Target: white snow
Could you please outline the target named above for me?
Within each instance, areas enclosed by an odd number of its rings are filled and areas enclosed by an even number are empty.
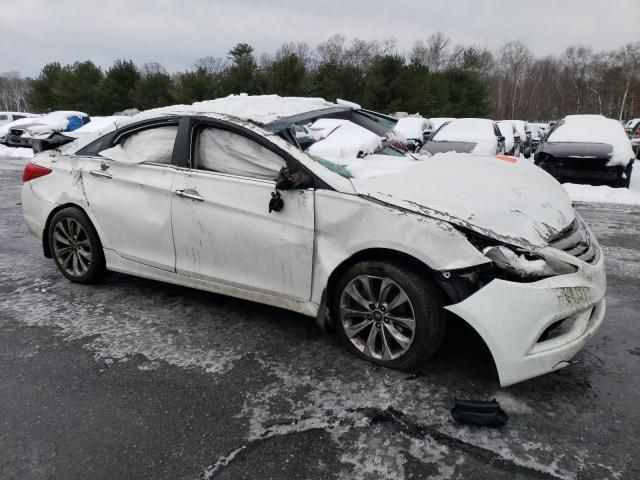
[[[431,121],[433,127],[433,131],[436,131],[442,124],[455,120],[455,118],[451,117],[433,117],[428,119]]]
[[[348,121],[331,132],[326,138],[315,143],[309,147],[308,152],[309,154],[333,161],[335,159],[353,159],[357,158],[359,154],[363,155],[374,153],[381,145],[384,139],[367,129]]]
[[[515,139],[513,129],[511,122],[500,121],[496,123],[501,133],[505,138],[505,151],[509,152],[513,148],[515,143]]]
[[[241,94],[206,101],[196,102],[191,105],[178,105],[145,111],[139,114],[145,118],[150,115],[180,113],[215,113],[232,116],[241,119],[263,124],[269,123],[279,119],[321,109],[336,107],[337,104],[329,102],[321,98],[289,97],[282,97],[278,95],[268,95],[252,96]],[[134,116],[132,120],[136,120],[138,116]]]
[[[476,118],[463,118],[454,120],[437,132],[433,138],[434,141],[465,142],[472,142],[477,144],[471,153],[481,155],[492,155],[496,153],[497,147],[497,138],[494,131],[494,125],[492,120]]]
[[[0,158],[32,158],[34,154],[32,149],[28,148],[15,148],[7,147],[3,145],[0,145]]]
[[[607,186],[597,186],[566,183],[562,185],[573,201],[595,203],[608,203],[632,205],[640,205],[640,163],[635,162],[632,171],[630,188],[614,188]]]
[[[565,117],[552,133],[548,136],[548,142],[555,142],[560,143],[564,142],[575,143],[602,143],[611,145],[614,148],[610,159],[607,165],[612,166],[619,165],[626,166],[634,156],[630,141],[621,125],[618,121],[610,119],[600,115],[570,115]]]
[[[320,118],[307,127],[315,140],[319,140],[323,139],[336,129],[341,126],[352,122],[348,120],[329,118]]]
[[[91,121],[73,132],[69,132],[69,136],[76,136],[76,134],[80,134],[93,133],[98,132],[104,129],[113,125],[115,126],[119,123],[123,121],[128,120],[129,116],[106,116],[102,117],[98,116],[99,117],[91,117]]]
[[[407,140],[423,140],[424,131],[429,129],[430,124],[428,120],[422,117],[416,116],[408,116],[399,119],[394,129],[394,131],[402,136]]]

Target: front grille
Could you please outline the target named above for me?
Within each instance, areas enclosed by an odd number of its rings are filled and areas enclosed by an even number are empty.
[[[597,259],[597,251],[591,240],[589,233],[584,224],[580,218],[576,218],[570,228],[551,241],[550,245],[555,248],[562,250],[569,254],[574,256],[583,261],[590,263],[594,263]]]

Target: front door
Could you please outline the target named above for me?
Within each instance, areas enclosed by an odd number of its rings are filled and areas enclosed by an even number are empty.
[[[176,254],[176,271],[181,274],[241,288],[303,301],[310,300],[314,231],[314,197],[312,188],[281,192],[284,203],[283,210],[270,212],[268,207],[278,171],[285,163],[282,157],[241,133],[209,127],[202,127],[193,131],[192,169],[183,175],[182,183],[173,186],[173,231]]]

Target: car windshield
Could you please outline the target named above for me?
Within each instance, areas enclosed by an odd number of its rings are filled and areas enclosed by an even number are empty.
[[[300,146],[312,159],[332,171],[346,178],[368,178],[396,172],[414,166],[417,160],[406,152],[402,137],[397,139],[395,131],[396,121],[381,114],[362,110],[352,110],[338,115],[320,116],[292,126]],[[301,131],[305,132],[305,143],[300,141]]]

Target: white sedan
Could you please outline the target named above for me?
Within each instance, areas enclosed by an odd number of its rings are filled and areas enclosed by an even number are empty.
[[[384,366],[410,370],[421,366],[440,345],[450,313],[460,317],[475,329],[493,354],[501,385],[508,385],[566,366],[601,324],[605,309],[605,276],[601,249],[559,184],[544,171],[512,157],[443,153],[420,159],[400,152],[389,143],[395,119],[349,105],[337,105],[320,99],[233,96],[222,99],[149,111],[36,156],[25,169],[22,202],[27,229],[41,243],[45,257],[52,257],[63,275],[73,282],[93,283],[102,278],[107,269],[265,303],[316,317],[321,326],[333,325],[351,352]],[[297,140],[295,125],[311,125],[322,118],[346,120],[303,152]]]

